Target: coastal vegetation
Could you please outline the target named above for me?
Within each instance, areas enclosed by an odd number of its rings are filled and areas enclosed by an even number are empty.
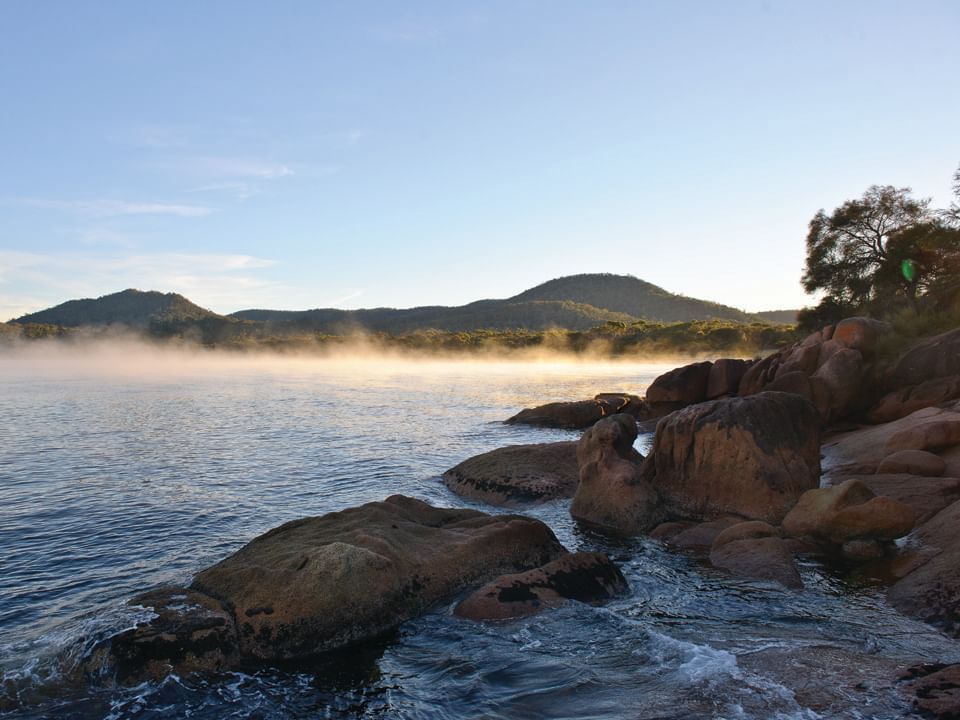
[[[822,293],[820,301],[815,307],[802,310],[798,317],[801,328],[810,331],[852,315],[865,315],[891,321],[899,332],[912,337],[946,330],[960,324],[960,171],[959,167],[953,177],[954,200],[947,209],[933,209],[929,199],[914,198],[911,189],[871,185],[859,199],[846,201],[828,214],[822,209],[811,219],[806,240],[807,254],[802,284],[809,293]]]

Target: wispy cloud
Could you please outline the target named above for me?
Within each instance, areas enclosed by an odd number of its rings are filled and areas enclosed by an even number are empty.
[[[214,209],[205,206],[154,202],[136,202],[107,199],[81,200],[75,201],[27,197],[29,198],[6,198],[0,201],[6,205],[15,205],[70,212],[90,217],[101,218],[140,215],[164,215],[180,217],[202,217],[210,214]]]
[[[230,312],[244,307],[272,305],[287,293],[285,288],[263,273],[277,264],[274,260],[241,254],[189,253],[88,253],[48,254],[0,250],[0,309],[7,308],[7,319],[76,298],[95,297],[131,287],[142,289],[179,292],[203,306],[222,312]]]
[[[351,290],[344,296],[322,303],[323,306],[328,307],[333,307],[335,308],[347,303],[360,297],[365,293],[365,289]]]

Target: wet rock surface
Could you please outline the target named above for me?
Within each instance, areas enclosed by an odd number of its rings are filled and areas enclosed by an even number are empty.
[[[901,689],[904,694],[911,699],[913,708],[923,713],[927,717],[939,720],[955,720],[960,717],[960,664],[948,664],[931,663],[911,667],[903,673],[902,678],[905,681]]]
[[[904,613],[923,620],[955,637],[960,637],[960,535],[957,531],[960,526],[960,500],[942,510],[916,529],[909,538],[911,545],[922,551],[915,566],[889,589],[888,598],[893,605]]]
[[[803,584],[789,548],[780,536],[776,528],[762,521],[748,521],[731,526],[721,532],[714,541],[710,550],[709,559],[713,566],[728,571],[733,575],[744,579],[776,582],[787,588],[796,589],[802,588]]]
[[[395,494],[386,500],[322,516],[289,522],[262,535],[225,560],[197,574],[191,587],[159,590],[136,598],[134,602],[157,612],[156,619],[115,637],[96,660],[114,667],[120,681],[133,681],[172,673],[228,669],[240,662],[296,660],[375,636],[467,588],[502,574],[536,568],[567,554],[549,528],[538,520],[512,515],[492,516],[472,510],[437,508],[415,499]]]
[[[237,664],[240,659],[239,639],[233,615],[221,602],[191,589],[171,587],[154,590],[132,599],[129,604],[151,609],[157,615],[154,619],[117,635],[102,644],[85,663],[85,672],[111,672],[118,682],[126,684],[161,679],[172,673],[207,672],[223,671]]]
[[[523,424],[541,427],[568,429],[579,429],[588,428],[601,419],[619,413],[624,413],[637,417],[644,408],[644,403],[638,396],[622,393],[601,393],[590,400],[567,402],[556,402],[522,410],[505,421],[508,424]]]
[[[499,620],[531,615],[571,600],[594,602],[605,600],[624,594],[629,588],[621,572],[607,556],[599,553],[581,552],[564,556],[542,567],[527,572],[502,576],[475,591],[457,605],[454,611],[455,615],[474,620]]]
[[[445,485],[459,495],[499,506],[517,506],[571,497],[575,494],[579,479],[576,451],[577,441],[508,446],[467,459],[444,473],[442,478]]]

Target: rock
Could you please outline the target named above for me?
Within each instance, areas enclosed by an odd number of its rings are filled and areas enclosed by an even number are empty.
[[[736,394],[743,376],[752,363],[748,360],[726,358],[715,361],[712,365],[709,372],[705,399],[714,399],[723,396]]]
[[[217,600],[201,593],[185,588],[161,588],[136,597],[129,604],[150,609],[157,614],[154,619],[113,636],[102,645],[103,653],[95,652],[94,657],[104,656],[117,681],[122,684],[138,683],[147,680],[159,680],[172,673],[211,672],[225,671],[237,664],[240,658],[239,640],[233,615]]]
[[[818,368],[823,366],[825,364],[838,352],[845,349],[850,349],[840,342],[832,340],[827,340],[820,347],[817,364]]]
[[[894,474],[903,473],[927,477],[938,477],[943,475],[946,466],[944,461],[935,454],[920,450],[902,450],[887,456],[880,464],[877,470],[877,474]]]
[[[292,521],[263,534],[223,561],[197,574],[191,588],[218,599],[232,611],[238,632],[241,655],[246,659],[273,660],[301,658],[374,636],[405,621],[466,588],[507,572],[524,571],[547,563],[566,553],[549,528],[540,521],[513,515],[492,516],[472,510],[436,508],[413,498],[395,495],[386,500],[321,516]]]
[[[910,539],[926,550],[928,559],[898,581],[889,589],[887,597],[891,604],[903,613],[920,619],[955,637],[960,637],[960,539],[956,530],[960,525],[960,500],[947,507],[915,530]]]
[[[752,364],[743,375],[738,390],[738,395],[745,397],[764,391],[766,385],[772,382],[778,369],[782,353],[775,353],[759,361]]]
[[[848,415],[853,411],[859,398],[863,372],[863,358],[857,350],[845,348],[833,354],[812,376],[812,380],[821,382],[825,386],[829,400],[826,409],[828,413],[822,418],[825,423],[832,423]]]
[[[689,523],[688,527],[664,540],[667,544],[679,550],[694,551],[708,551],[718,536],[728,528],[742,522],[742,518],[725,517],[701,523]]]
[[[775,373],[775,377],[794,372],[800,372],[808,376],[814,373],[817,368],[820,349],[817,345],[805,346],[801,343],[790,348],[783,353]]]
[[[839,343],[848,348],[858,351],[865,357],[873,357],[878,341],[883,336],[891,332],[892,326],[888,323],[873,319],[862,317],[852,317],[840,321],[835,327],[832,340]]]
[[[898,661],[870,651],[855,652],[832,645],[797,645],[792,643],[785,647],[779,643],[763,643],[737,655],[737,665],[742,671],[763,676],[788,689],[791,696],[803,710],[793,713],[795,717],[809,716],[833,720],[841,718],[888,719],[901,716],[890,712],[891,681],[898,668]]]
[[[845,541],[841,546],[841,553],[844,558],[851,561],[860,563],[878,559],[884,557],[886,553],[884,544],[877,540],[873,539],[864,539],[854,539]]]
[[[686,530],[699,525],[691,521],[668,521],[658,525],[649,533],[649,537],[665,543],[670,544],[673,538]]]
[[[894,366],[889,378],[890,386],[896,388],[920,384],[935,378],[960,374],[960,327],[937,336],[919,341],[902,354]]]
[[[868,421],[875,423],[886,423],[906,416],[920,409],[935,406],[948,401],[960,398],[960,375],[952,375],[947,377],[937,378],[896,390],[884,396],[869,412]]]
[[[913,708],[936,720],[955,720],[960,717],[960,664],[945,665],[940,663],[919,665],[910,668],[903,674],[908,681],[901,689],[912,700]]]
[[[633,447],[637,434],[636,424],[630,415],[617,414],[601,421],[583,435],[577,446],[580,481],[570,509],[571,515],[577,520],[618,533],[632,535],[646,531],[660,523],[664,518],[656,491],[640,477],[640,462],[642,458]]]
[[[933,478],[901,473],[896,474],[883,474],[851,476],[868,487],[874,494],[890,497],[911,507],[915,514],[917,525],[925,522],[947,506],[960,499],[960,478]]]
[[[599,553],[581,552],[564,556],[542,567],[523,573],[502,576],[475,591],[455,607],[454,614],[473,620],[498,620],[531,615],[571,600],[594,602],[609,599],[627,592],[629,588],[621,572],[607,556]]]
[[[833,435],[824,441],[822,449],[824,457],[823,467],[825,478],[829,480],[840,475],[853,473],[874,472],[882,461],[893,452],[886,449],[888,440],[901,431],[936,420],[951,419],[960,420],[960,414],[948,409],[934,408],[927,408],[915,412],[906,417],[886,424],[861,428]]]
[[[553,443],[507,446],[467,459],[443,474],[442,478],[445,485],[458,495],[500,506],[513,506],[571,497],[575,494],[579,476],[575,441]]]
[[[600,419],[618,413],[626,413],[635,417],[641,414],[643,402],[638,396],[618,393],[601,393],[591,400],[568,402],[557,402],[523,410],[505,421],[506,424],[525,424],[534,426],[567,429],[583,429],[591,426]]]
[[[890,437],[884,445],[884,449],[888,455],[904,450],[938,450],[960,444],[960,417],[935,418],[928,421],[900,431]]]
[[[813,393],[809,376],[803,372],[797,371],[782,374],[778,374],[776,378],[766,386],[766,391],[792,393],[813,401]]]
[[[778,524],[803,492],[819,484],[819,417],[809,401],[793,394],[766,392],[744,398],[731,398],[705,402],[676,412],[659,422],[651,451],[643,465],[643,475],[658,492],[666,508],[676,517],[708,521],[727,514]]]
[[[646,390],[646,400],[651,403],[678,403],[685,405],[701,402],[706,398],[708,381],[712,365],[710,362],[698,362],[674,369],[656,378]]]
[[[914,511],[905,504],[884,496],[877,496],[863,483],[855,479],[850,479],[838,486],[808,490],[783,520],[782,527],[787,535],[820,543],[842,545],[851,540],[867,540],[890,541],[909,533],[915,522]]]
[[[747,521],[728,527],[717,536],[711,548],[709,557],[711,564],[744,579],[777,582],[788,588],[802,588],[803,584],[798,572],[792,555],[774,527],[762,521]]]

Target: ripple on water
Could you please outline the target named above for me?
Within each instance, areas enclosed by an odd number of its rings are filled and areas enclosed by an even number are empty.
[[[756,660],[764,650],[788,655],[829,641],[837,658],[878,658],[886,662],[960,658],[954,642],[891,611],[876,590],[856,588],[812,563],[800,568],[807,588],[794,594],[764,585],[738,583],[649,539],[615,541],[574,525],[564,501],[527,510],[550,525],[567,548],[606,552],[621,563],[632,593],[600,608],[573,603],[533,619],[475,625],[439,608],[390,635],[296,667],[260,668],[208,678],[178,678],[126,689],[70,686],[63,672],[92,644],[143,617],[122,602],[148,586],[188,582],[192,574],[279,523],[405,492],[439,504],[504,512],[453,496],[438,475],[468,456],[509,444],[574,439],[579,433],[502,425],[519,407],[613,390],[640,392],[664,367],[648,365],[542,366],[443,364],[375,365],[293,361],[173,362],[146,375],[73,367],[67,372],[25,366],[0,357],[0,414],[6,421],[0,444],[0,669],[5,673],[2,697],[22,699],[17,717],[203,718],[376,717],[433,718],[816,718],[807,701]],[[865,706],[862,697],[840,698],[824,717],[857,717],[864,706],[876,717],[899,717],[903,704],[877,690]]]

